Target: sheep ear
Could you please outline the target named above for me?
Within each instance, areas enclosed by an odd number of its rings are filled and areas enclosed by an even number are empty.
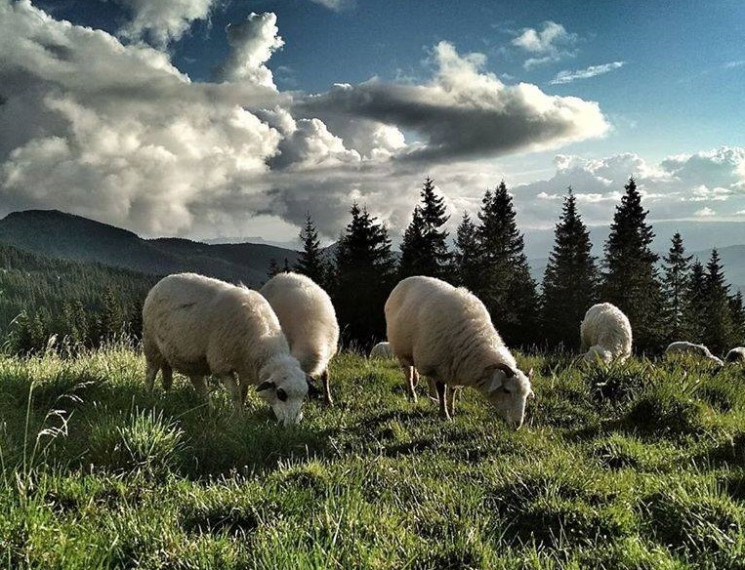
[[[274,382],[270,381],[266,381],[257,386],[256,391],[259,392],[269,389],[274,389],[276,388],[276,384]]]
[[[283,402],[287,401],[288,397],[288,396],[285,390],[281,388],[278,388],[276,394],[278,399]]]
[[[492,375],[487,386],[486,392],[490,393],[498,389],[503,386],[502,378],[498,375]]]

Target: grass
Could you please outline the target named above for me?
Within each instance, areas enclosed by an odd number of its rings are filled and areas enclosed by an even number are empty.
[[[304,423],[285,429],[274,423],[258,398],[250,397],[243,415],[234,414],[226,392],[217,388],[205,406],[186,379],[178,377],[170,393],[144,391],[142,357],[131,347],[117,345],[66,360],[52,353],[29,359],[0,356],[0,568],[432,568],[745,568],[745,377],[740,366],[718,370],[690,361],[655,364],[642,359],[594,369],[565,357],[551,355],[522,357],[521,364],[534,366],[536,400],[529,403],[525,428],[512,433],[477,394],[465,391],[453,423],[440,422],[435,405],[424,396],[416,405],[406,399],[402,375],[392,361],[373,361],[345,352],[332,363],[332,386],[337,405],[329,410],[314,401],[306,405]]]

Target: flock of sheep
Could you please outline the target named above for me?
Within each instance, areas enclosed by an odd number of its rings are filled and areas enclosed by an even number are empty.
[[[339,329],[334,309],[328,294],[308,277],[293,273],[280,273],[268,281],[259,292],[192,273],[167,275],[150,290],[143,307],[143,349],[147,365],[146,384],[150,390],[160,370],[164,389],[170,389],[174,370],[188,376],[199,394],[207,398],[206,375],[216,376],[228,390],[236,409],[241,410],[250,386],[269,404],[282,424],[300,422],[302,404],[309,392],[316,392],[314,378],[322,380],[325,403],[332,405],[328,366],[339,345]],[[395,357],[404,369],[409,396],[416,402],[416,388],[420,373],[428,378],[430,396],[438,400],[441,418],[448,419],[453,415],[457,389],[470,386],[482,393],[509,425],[516,429],[522,426],[527,399],[533,396],[531,384],[532,370],[522,372],[494,326],[484,304],[471,292],[431,277],[415,276],[399,281],[384,305],[388,342],[376,344],[369,357]],[[581,340],[586,360],[624,360],[631,354],[632,332],[627,316],[609,302],[591,306],[581,325]],[[694,354],[721,363],[705,346],[676,341],[665,352]],[[737,347],[727,355],[727,361],[745,361],[745,348]]]

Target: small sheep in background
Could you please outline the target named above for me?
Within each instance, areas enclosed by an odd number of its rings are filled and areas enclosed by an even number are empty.
[[[467,386],[478,390],[496,407],[498,414],[517,430],[523,423],[526,400],[532,393],[530,379],[531,371],[527,375],[518,369],[514,358],[491,323],[490,315],[480,300],[464,288],[456,288],[440,280],[431,277],[415,276],[403,280],[394,288],[385,305],[388,340],[407,377],[409,395],[416,402],[415,386],[418,372],[435,381],[441,418],[449,420],[454,411],[454,395],[456,387]]]
[[[278,274],[272,278],[260,289],[260,293],[264,296],[275,311],[290,347],[291,353],[300,363],[302,369],[311,377],[320,377],[323,383],[325,404],[329,405],[333,403],[329,386],[329,361],[337,353],[339,338],[339,328],[334,308],[329,295],[309,277],[296,273],[286,272]]]
[[[395,358],[389,342],[378,342],[372,349],[369,355],[369,360],[376,359],[390,359]]]
[[[685,341],[677,341],[668,345],[665,351],[665,356],[668,357],[678,355],[688,355],[711,361],[721,366],[723,364],[722,360],[712,354],[708,348],[702,344],[696,344]]]
[[[609,363],[617,358],[623,363],[631,354],[632,340],[632,332],[630,323],[626,315],[615,306],[610,303],[602,303],[591,306],[586,313],[580,327],[582,351],[586,351],[585,360],[591,362],[601,361]]]
[[[241,410],[250,385],[257,385],[256,390],[272,408],[278,420],[284,424],[297,423],[301,418],[301,406],[308,392],[308,383],[298,361],[292,356],[278,319],[268,302],[258,292],[192,273],[169,275],[157,283],[148,294],[143,307],[143,347],[147,364],[146,385],[151,391],[158,371],[162,371],[163,389],[170,389],[174,369],[188,376],[199,394],[205,398],[208,392],[204,376],[210,374],[217,376],[230,392],[236,410]]]
[[[735,347],[728,352],[724,360],[728,363],[737,363],[735,362],[745,363],[745,347]]]

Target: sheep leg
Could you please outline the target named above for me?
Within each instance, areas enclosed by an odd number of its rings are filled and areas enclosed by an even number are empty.
[[[447,421],[451,419],[448,411],[447,400],[447,392],[445,383],[440,381],[436,381],[436,385],[438,396],[440,411],[440,418]]]
[[[407,390],[410,398],[415,404],[417,401],[417,397],[415,389],[416,385],[415,379],[418,379],[418,374],[413,366],[404,367],[404,374],[406,375],[407,383]]]
[[[147,364],[146,375],[145,380],[146,388],[150,393],[153,389],[155,379],[160,368],[159,364],[147,358]]]
[[[173,382],[173,370],[171,366],[164,363],[161,368],[162,375],[161,379],[162,385],[165,391],[170,390]]]
[[[455,406],[455,399],[457,392],[457,388],[454,388],[448,385],[446,395],[446,403],[448,403],[448,411],[450,416],[454,418]]]
[[[330,376],[329,369],[327,368],[321,373],[321,379],[323,384],[324,390],[324,401],[327,406],[333,406],[333,400],[330,393],[330,388],[329,384]]]
[[[208,388],[204,376],[195,375],[189,377],[197,393],[202,399],[206,400],[208,397]]]
[[[237,381],[234,374],[230,373],[228,374],[220,375],[220,380],[227,389],[231,396],[233,403],[236,412],[240,412],[243,408],[242,393],[241,387]]]
[[[428,378],[428,382],[429,398],[437,403],[438,401],[437,389],[435,381],[432,378]]]

